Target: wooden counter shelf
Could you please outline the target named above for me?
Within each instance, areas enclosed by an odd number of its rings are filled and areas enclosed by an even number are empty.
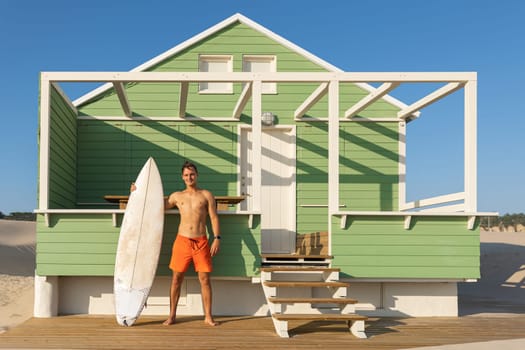
[[[245,199],[245,196],[214,196],[217,206],[217,210],[227,210],[230,205],[235,205],[239,203]],[[125,209],[130,195],[105,195],[104,198],[107,201],[111,203],[115,203],[119,204],[119,209]],[[167,199],[167,196],[164,197]]]

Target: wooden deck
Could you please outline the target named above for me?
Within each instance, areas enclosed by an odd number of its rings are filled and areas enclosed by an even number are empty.
[[[176,325],[168,327],[162,325],[163,317],[141,317],[133,327],[119,327],[113,317],[87,316],[64,316],[46,319],[32,319],[0,335],[0,348],[81,349],[231,349],[237,348],[268,349],[290,348],[297,349],[394,349],[485,341],[524,338],[525,314],[507,316],[442,318],[406,318],[401,319],[385,318],[379,319],[371,318],[366,323],[366,332],[369,339],[359,339],[352,336],[343,322],[319,321],[290,321],[290,339],[281,338],[275,333],[271,318],[267,317],[217,317],[221,324],[217,328],[203,325],[202,317],[180,317]]]

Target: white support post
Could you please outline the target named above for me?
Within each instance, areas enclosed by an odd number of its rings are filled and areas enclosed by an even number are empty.
[[[253,187],[252,194],[253,199],[252,210],[258,212],[261,210],[261,191],[262,181],[261,177],[262,141],[262,127],[261,123],[262,107],[262,84],[261,80],[254,80],[252,88],[252,158],[252,165],[253,169],[252,174]]]
[[[330,80],[328,88],[328,148],[328,220],[329,224],[328,245],[328,253],[331,254],[332,250],[332,224],[332,215],[339,210],[339,80]],[[341,224],[346,225],[346,216],[342,219]]]
[[[350,322],[349,327],[351,333],[358,338],[364,339],[368,338],[365,332],[365,325],[364,321],[360,320],[356,321]]]
[[[49,203],[49,165],[50,143],[50,82],[48,79],[46,74],[41,74],[40,81],[40,132],[39,139],[40,137],[39,168],[39,209],[44,210],[48,209]]]
[[[399,138],[398,145],[398,174],[399,178],[398,193],[398,210],[402,210],[406,203],[406,129],[406,122],[402,121],[404,122],[399,122],[398,129]]]
[[[33,316],[39,318],[46,318],[58,316],[58,304],[59,282],[57,276],[40,276],[35,273],[34,286],[34,305]]]
[[[329,188],[328,199],[329,215],[331,215],[339,210],[339,83],[336,79],[329,82],[328,109],[329,122],[328,135],[328,174]]]
[[[477,80],[471,80],[466,83],[464,93],[465,122],[464,123],[465,143],[464,158],[465,166],[464,171],[465,181],[464,185],[465,189],[465,212],[477,212],[477,146]]]

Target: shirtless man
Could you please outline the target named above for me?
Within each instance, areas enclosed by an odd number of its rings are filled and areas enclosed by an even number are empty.
[[[205,316],[204,323],[213,326],[219,325],[214,320],[211,313],[212,305],[212,292],[209,274],[212,270],[211,257],[218,253],[220,244],[220,229],[215,200],[212,194],[208,191],[197,187],[198,170],[194,164],[186,161],[182,167],[182,178],[186,186],[185,190],[172,193],[166,200],[165,205],[166,209],[177,207],[180,214],[180,222],[176,239],[173,244],[171,260],[169,266],[173,273],[170,291],[170,316],[163,324],[168,325],[174,324],[176,319],[176,310],[185,273],[192,261],[198,276],[201,287],[202,300]],[[209,214],[214,237],[210,248],[206,232],[206,220]]]

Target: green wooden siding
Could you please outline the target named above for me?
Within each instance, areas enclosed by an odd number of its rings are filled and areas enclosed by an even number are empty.
[[[320,72],[326,70],[302,56],[243,24],[238,23],[232,25],[180,52],[149,69],[149,71],[164,72],[198,72],[198,56],[204,54],[216,54],[233,55],[233,71],[238,72],[242,71],[242,55],[275,55],[277,59],[277,72]],[[138,116],[172,117],[177,115],[179,98],[180,84],[140,83],[131,83],[126,85],[126,93],[134,114]],[[298,83],[282,83],[277,85],[277,94],[264,94],[262,100],[264,111],[272,111],[277,117],[280,124],[293,124],[293,114],[296,108],[317,88],[318,84]],[[233,84],[233,94],[198,94],[198,84],[193,83],[189,85],[187,103],[187,115],[203,117],[231,117],[233,110],[242,90],[242,83]],[[80,115],[104,116],[122,116],[123,112],[114,90],[109,90],[97,99],[79,108]],[[353,84],[346,83],[340,85],[340,109],[342,113],[354,103],[369,93]],[[381,99],[369,107],[359,115],[371,118],[393,116],[398,109]],[[306,116],[327,117],[327,97],[325,96],[308,112]],[[251,106],[249,102],[241,118],[243,122],[250,124]]]
[[[340,218],[332,217],[332,253],[335,257],[333,263],[335,267],[341,268],[342,275],[347,277],[368,278],[428,278],[451,279],[480,278],[479,241],[477,226],[472,230],[467,229],[467,217],[413,217],[410,229],[404,230],[404,217],[348,217],[345,229],[340,229]]]
[[[76,157],[77,136],[76,123],[77,121],[75,113],[55,88],[51,84],[50,95],[50,146],[49,169],[49,208],[74,208],[76,205],[75,201],[76,191],[76,166],[77,162]],[[42,161],[39,166],[43,166]]]
[[[320,231],[328,231],[328,210],[327,206],[328,202],[328,127],[326,123],[314,122],[316,123],[301,123],[297,125],[296,136],[297,143],[296,152],[296,174],[297,220],[296,229],[299,234]]]
[[[107,204],[102,197],[109,194],[129,194],[129,185],[135,178],[149,156],[154,156],[163,180],[165,194],[182,189],[181,167],[185,160],[191,160],[197,165],[199,172],[199,181],[215,195],[237,195],[237,141],[236,126],[229,123],[208,123],[140,122],[117,122],[80,120],[78,128],[78,176],[77,187],[79,203],[84,203],[84,207],[101,207]]]
[[[345,210],[379,211],[394,211],[398,209],[399,156],[398,145],[399,135],[397,122],[383,122],[367,123],[346,123],[341,125],[339,133],[340,138],[339,177],[340,185],[339,202],[343,205]]]
[[[38,275],[80,276],[84,275],[99,276],[112,276],[114,272],[114,264],[119,235],[120,227],[113,227],[111,215],[97,214],[57,214],[51,216],[51,226],[47,227],[42,216],[38,215],[37,230],[37,246],[36,259]],[[248,216],[242,215],[220,215],[220,223],[222,235],[220,254],[213,258],[214,269],[213,276],[233,276],[244,277],[257,275],[260,264],[260,222],[259,217],[254,218],[254,228],[248,228]],[[171,249],[178,225],[178,215],[166,215],[165,227],[157,275],[172,275],[168,267],[171,254]],[[123,218],[119,214],[119,225]]]

